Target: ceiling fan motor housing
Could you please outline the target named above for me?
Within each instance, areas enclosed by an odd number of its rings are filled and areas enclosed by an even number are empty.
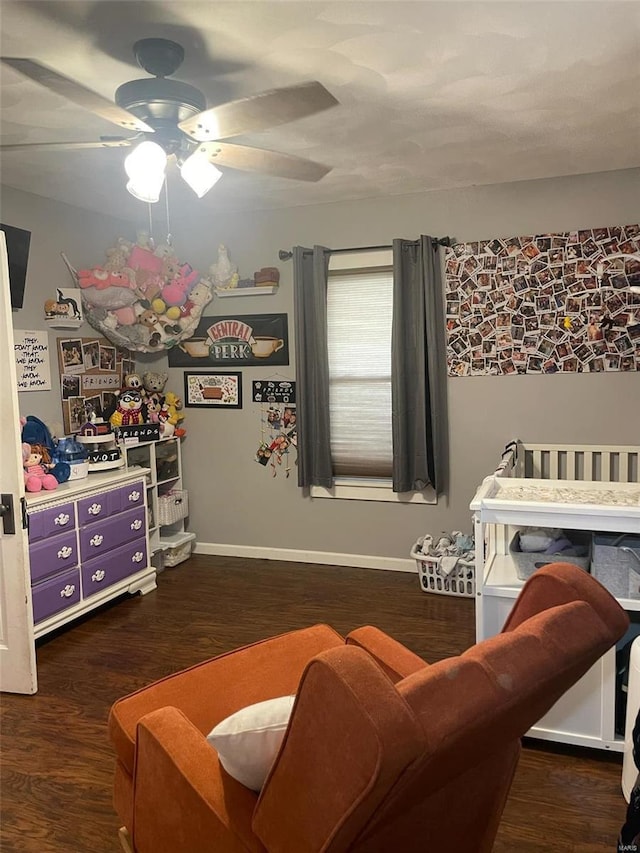
[[[120,86],[115,93],[115,101],[121,107],[129,111],[153,128],[162,138],[157,140],[163,145],[165,140],[169,143],[181,143],[185,136],[176,125],[181,122],[207,109],[206,99],[198,89],[184,82],[162,78],[132,80]]]

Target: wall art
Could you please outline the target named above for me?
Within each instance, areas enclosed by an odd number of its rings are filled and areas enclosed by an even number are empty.
[[[83,322],[82,304],[80,295],[76,289],[70,289],[56,288],[56,299],[47,299],[44,304],[45,320],[47,327],[56,328],[79,328]]]
[[[14,345],[17,381],[18,392],[51,390],[51,383],[48,336],[47,332],[14,330]]]
[[[76,433],[92,414],[99,418],[113,406],[116,394],[121,388],[124,375],[134,371],[134,363],[129,352],[115,347],[106,339],[97,336],[92,338],[80,337],[58,338],[57,343],[64,430],[65,434]]]
[[[450,376],[595,372],[640,370],[640,225],[634,224],[454,244],[445,255],[447,350],[447,367]]]
[[[271,403],[295,403],[295,381],[270,379],[268,380],[254,380],[252,384],[252,401],[260,403],[264,402]]]
[[[292,464],[297,466],[297,415],[295,403],[291,402],[284,405],[276,403],[261,403],[261,425],[260,440],[254,458],[260,465],[270,469],[272,477],[276,477],[278,471],[282,471],[287,479],[291,476]]]
[[[207,367],[212,365],[231,367],[289,365],[289,353],[287,313],[279,314],[264,314],[203,317],[195,330],[194,335],[169,351],[168,362],[170,367]]]
[[[221,373],[211,372],[184,372],[184,402],[186,407],[200,407],[238,409],[242,409],[242,375],[238,372]]]

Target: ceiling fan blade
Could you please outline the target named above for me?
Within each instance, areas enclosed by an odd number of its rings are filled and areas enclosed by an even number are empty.
[[[196,140],[200,142],[226,138],[249,132],[259,131],[309,116],[334,106],[339,103],[329,91],[318,82],[313,81],[289,87],[272,90],[213,107],[179,123],[179,128]]]
[[[2,62],[44,87],[113,123],[130,131],[153,132],[153,128],[131,113],[98,94],[76,82],[34,61],[24,58],[3,57]]]
[[[210,162],[217,166],[228,167],[244,171],[256,172],[281,177],[313,182],[319,180],[331,171],[331,167],[286,154],[232,143],[216,142],[210,142],[199,145],[195,152],[205,153]]]
[[[114,137],[110,139],[106,138],[102,141],[96,142],[64,142],[42,143],[31,143],[0,145],[0,151],[3,152],[20,150],[23,151],[30,151],[45,150],[49,151],[62,150],[73,150],[103,148],[119,148],[130,147],[135,140]]]

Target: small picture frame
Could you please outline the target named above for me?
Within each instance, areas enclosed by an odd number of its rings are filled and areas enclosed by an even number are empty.
[[[240,372],[184,372],[184,403],[186,407],[237,409],[242,409],[242,376]]]

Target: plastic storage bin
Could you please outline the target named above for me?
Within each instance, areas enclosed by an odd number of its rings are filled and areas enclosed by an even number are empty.
[[[546,554],[538,552],[521,552],[519,544],[520,533],[516,533],[510,545],[510,554],[516,568],[517,575],[520,580],[526,580],[538,569],[556,562],[564,562],[573,564],[589,572],[590,560],[591,534],[578,531],[569,531],[565,535],[574,545],[587,546],[587,554],[583,556],[574,556],[561,553],[555,554]]]
[[[163,561],[164,567],[173,567],[186,560],[191,556],[192,545],[193,539],[180,544],[180,545],[166,549],[164,552],[164,559]]]
[[[611,592],[616,598],[640,599],[640,535],[614,534],[594,534],[593,538],[591,572],[597,580]]]
[[[188,494],[187,490],[180,490],[176,489],[162,495],[158,495],[158,523],[163,526],[174,524],[188,516]]]
[[[411,557],[416,560],[419,576],[421,589],[425,592],[462,597],[475,597],[475,563],[459,560],[455,569],[448,576],[440,567],[441,558],[424,555],[418,549],[418,542],[411,551]]]

